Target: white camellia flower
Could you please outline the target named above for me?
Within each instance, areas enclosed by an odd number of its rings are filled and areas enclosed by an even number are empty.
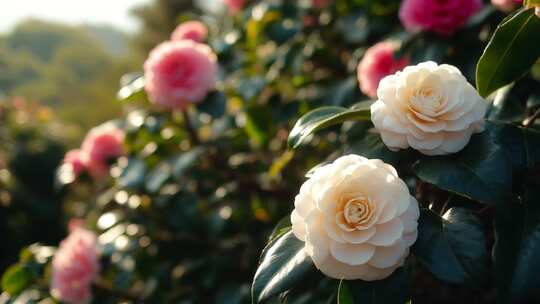
[[[369,159],[356,155],[346,155],[329,164],[316,169],[311,178],[304,183],[295,199],[295,208],[291,214],[292,230],[296,237],[305,242],[305,251],[312,259],[317,268],[329,277],[348,280],[359,279],[368,281],[384,279],[403,264],[409,252],[409,248],[417,239],[417,222],[419,215],[418,203],[409,193],[407,186],[398,176],[396,170],[391,166],[378,159]]]
[[[425,62],[414,66],[408,66],[402,71],[384,78],[380,82],[377,93],[378,99],[371,107],[371,117],[376,129],[380,132],[383,142],[392,150],[405,149],[411,147],[427,155],[439,155],[457,152],[464,148],[469,141],[472,134],[482,132],[484,128],[484,118],[488,104],[467,81],[457,68],[446,64],[438,65],[434,62]]]

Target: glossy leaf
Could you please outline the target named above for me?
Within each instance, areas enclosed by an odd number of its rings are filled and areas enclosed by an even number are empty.
[[[146,95],[144,88],[146,83],[144,77],[145,76],[133,75],[124,75],[125,79],[122,79],[122,88],[118,91],[117,96],[118,99],[124,101],[131,101],[142,98]]]
[[[409,298],[410,274],[406,264],[404,267],[399,268],[390,276],[382,280],[368,282],[360,280],[346,281],[346,290],[342,285],[339,289],[338,300],[344,300],[344,303],[365,304],[404,304]],[[351,297],[349,297],[345,294],[349,290]],[[346,301],[352,298],[352,302],[348,302]]]
[[[535,46],[540,39],[540,19],[534,13],[534,9],[522,10],[506,19],[498,26],[477,65],[476,77],[478,91],[482,96],[486,96],[499,88],[516,80],[529,70],[529,69],[540,56],[540,48]]]
[[[33,272],[24,264],[15,264],[7,269],[7,271],[2,275],[1,285],[2,289],[11,295],[15,295],[19,293],[27,287],[33,281],[35,276]]]
[[[540,301],[540,289],[538,289],[538,273],[540,273],[540,231],[540,206],[538,202],[540,185],[536,182],[527,185],[521,204],[514,204],[506,208],[497,210],[494,223],[495,235],[495,244],[493,248],[493,259],[496,281],[499,289],[500,303],[536,303]]]
[[[341,280],[338,287],[337,302],[337,304],[354,304],[354,300],[348,285],[345,280]]]
[[[261,303],[288,290],[303,279],[314,267],[311,259],[304,251],[304,243],[295,237],[292,231],[290,231],[268,244],[264,251],[252,285],[252,303]]]
[[[434,157],[423,157],[413,168],[418,177],[440,188],[472,199],[489,205],[503,205],[512,200],[512,164],[504,150],[487,132],[471,136],[472,137],[466,148],[457,154]]]
[[[486,129],[490,135],[508,154],[515,168],[521,169],[534,167],[533,166],[540,162],[540,132],[531,129],[509,124],[497,122],[488,122]]]
[[[418,238],[412,249],[415,256],[434,276],[444,281],[461,284],[465,283],[472,284],[480,284],[484,280],[487,268],[486,262],[488,258],[484,229],[480,220],[468,210],[463,208],[451,208],[441,217],[429,210],[421,210],[418,229]]]
[[[360,120],[365,121],[370,119],[370,112],[369,108],[355,108],[349,109],[341,107],[330,106],[328,107],[322,107],[314,110],[306,114],[298,120],[289,135],[288,142],[288,146],[293,149],[298,148],[303,143],[304,143],[309,136],[318,130],[350,120]]]

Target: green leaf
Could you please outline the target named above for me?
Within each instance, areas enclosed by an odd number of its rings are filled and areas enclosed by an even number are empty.
[[[289,135],[288,142],[289,148],[296,149],[313,133],[318,130],[350,120],[359,120],[366,121],[370,119],[370,112],[369,107],[347,109],[342,107],[329,106],[327,107],[322,107],[309,112],[299,119],[292,130]]]
[[[128,164],[118,179],[118,183],[122,188],[133,189],[137,189],[141,187],[144,183],[146,172],[146,166],[144,161],[134,157],[128,159]]]
[[[291,230],[292,226],[289,215],[288,215],[284,217],[277,223],[269,237],[268,242],[270,242],[288,232]]]
[[[434,276],[444,281],[461,284],[465,283],[478,285],[484,281],[487,268],[488,257],[484,229],[480,220],[468,210],[463,208],[451,208],[441,217],[429,210],[421,210],[418,229],[418,238],[412,249],[414,255]]]
[[[540,231],[540,205],[538,201],[540,186],[536,180],[535,184],[527,184],[521,204],[513,204],[507,208],[503,208],[496,210],[494,225],[495,237],[495,243],[493,249],[493,262],[496,281],[498,286],[500,303],[538,303],[540,299],[540,290],[538,286],[538,273],[540,273]]]
[[[495,31],[483,54],[477,63],[476,79],[478,91],[483,97],[487,96],[497,89],[516,80],[529,70],[529,69],[540,56],[540,48],[536,47],[540,37],[540,19],[534,13],[534,8],[520,11],[501,22]]]
[[[172,164],[173,166],[172,170],[173,176],[177,179],[182,178],[185,172],[189,169],[196,164],[200,156],[204,151],[204,149],[200,147],[197,147],[190,150],[179,155],[179,156],[172,160]]]
[[[145,81],[144,77],[136,74],[128,74],[123,76],[121,81],[122,85],[120,89],[117,94],[117,99],[124,101],[133,101],[139,99],[143,99],[146,93],[144,89],[145,87]]]
[[[2,289],[8,293],[13,296],[18,294],[31,284],[35,278],[35,274],[24,264],[19,263],[9,267],[2,277],[1,283]]]
[[[301,281],[314,269],[312,260],[304,251],[304,242],[297,239],[291,230],[269,244],[263,252],[260,263],[254,278],[252,286],[252,303],[258,303],[263,302],[288,290]]]
[[[512,164],[505,151],[486,131],[472,136],[470,141],[466,148],[457,154],[434,157],[423,157],[412,167],[419,178],[440,188],[489,205],[503,205],[512,200]]]
[[[410,272],[406,264],[405,266],[398,269],[389,277],[383,280],[367,282],[361,280],[347,281],[346,284],[353,301],[343,303],[353,303],[362,304],[366,303],[371,304],[404,304],[409,298]],[[338,301],[346,289],[341,288],[342,292],[338,293]],[[348,297],[344,296],[345,300]]]
[[[514,167],[519,169],[530,168],[540,162],[540,132],[531,129],[499,122],[488,122],[486,125],[486,130],[495,141],[506,151],[514,166]]]
[[[354,304],[354,300],[352,296],[351,292],[345,280],[340,280],[339,287],[338,286],[337,304]]]
[[[218,91],[214,91],[209,94],[204,101],[196,105],[198,111],[205,113],[209,115],[214,119],[222,117],[225,114],[227,102],[227,96],[222,92]]]

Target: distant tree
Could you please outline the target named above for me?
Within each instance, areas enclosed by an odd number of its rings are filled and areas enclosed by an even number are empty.
[[[195,8],[192,0],[155,0],[150,4],[138,7],[133,10],[133,14],[142,22],[142,30],[134,38],[134,46],[144,54],[145,54],[158,43],[167,39],[178,23],[178,16],[183,13],[187,13],[194,10]]]

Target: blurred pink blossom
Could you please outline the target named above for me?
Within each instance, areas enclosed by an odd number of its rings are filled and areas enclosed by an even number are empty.
[[[65,156],[63,162],[65,164],[69,166],[75,176],[78,176],[87,169],[88,161],[88,156],[83,150],[79,149],[73,149],[69,151],[68,151]]]
[[[406,29],[410,31],[419,31],[421,30],[434,32],[443,35],[450,35],[460,28],[464,26],[471,16],[475,15],[482,8],[482,0],[477,0],[403,0],[401,6],[399,16]]]
[[[203,100],[209,91],[215,88],[217,68],[217,57],[207,45],[194,42],[190,40],[181,40],[177,41],[170,41],[162,43],[152,50],[144,65],[146,84],[145,88],[149,96],[150,101],[165,108],[172,109],[183,109],[191,103],[197,103]]]
[[[51,293],[55,298],[67,303],[83,303],[88,302],[91,298],[91,284],[98,274],[100,269],[99,265],[97,243],[97,237],[93,232],[80,227],[77,227],[72,230],[67,238],[61,242],[59,248],[55,254],[52,263],[52,270]]]
[[[82,149],[88,156],[88,170],[91,175],[96,178],[100,178],[108,174],[110,162],[115,159],[125,154],[124,145],[125,133],[113,124],[109,123],[94,128],[88,132],[82,144]]]
[[[312,5],[316,8],[322,8],[329,4],[332,0],[312,0]]]
[[[228,8],[230,13],[234,14],[242,10],[247,0],[223,0],[225,4]]]
[[[385,76],[393,74],[402,69],[409,64],[409,60],[406,58],[402,58],[398,60],[393,57],[393,54],[396,49],[396,44],[389,41],[385,41],[376,44],[367,50],[358,66],[357,75],[361,91],[369,97],[374,98],[377,96],[377,90],[379,83]]]
[[[181,40],[185,39],[192,40],[196,42],[202,42],[207,39],[208,31],[206,25],[199,21],[187,21],[178,25],[174,31],[171,36],[171,40]]]

